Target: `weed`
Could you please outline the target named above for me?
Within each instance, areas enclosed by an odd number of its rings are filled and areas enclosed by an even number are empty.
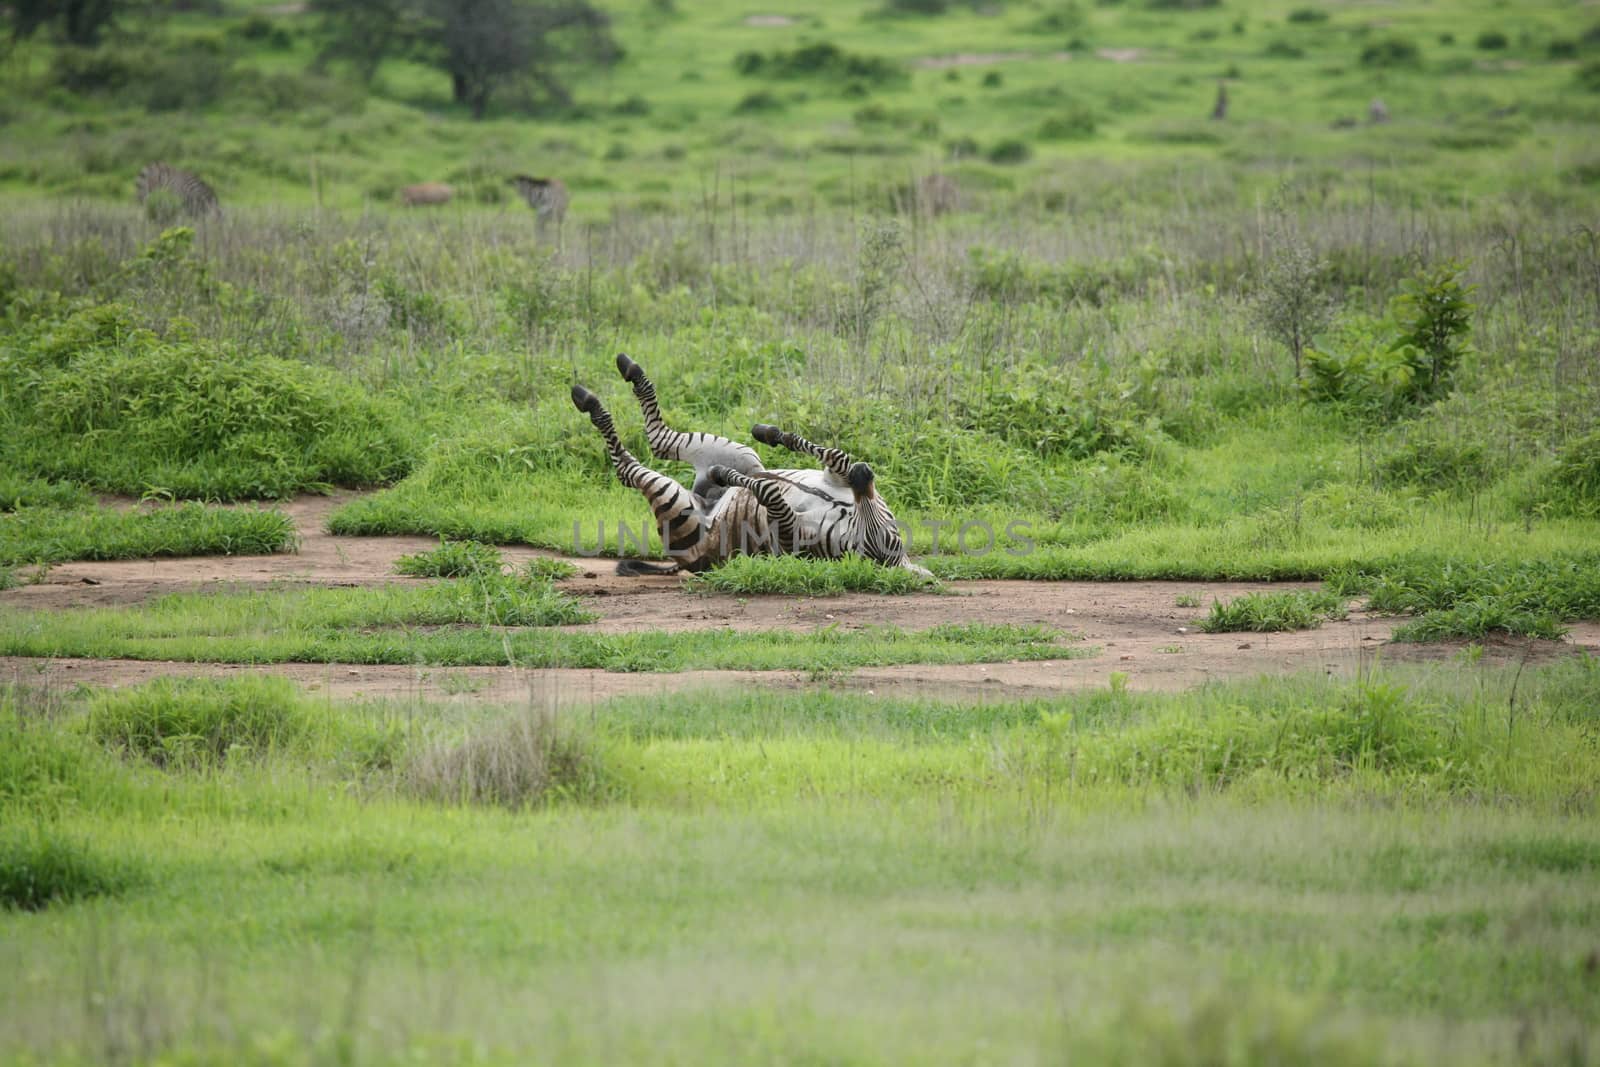
[[[260,555],[294,550],[297,540],[293,520],[279,510],[210,507],[194,503],[149,509],[123,510],[108,508],[65,509],[24,507],[0,521],[0,565],[24,563],[54,563],[76,559],[115,560],[170,556],[226,555]]]
[[[1202,599],[1199,594],[1186,593],[1180,594],[1175,598],[1175,606],[1188,609],[1201,607]]]

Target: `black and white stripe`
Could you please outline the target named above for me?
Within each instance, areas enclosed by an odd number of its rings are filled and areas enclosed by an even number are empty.
[[[692,490],[642,464],[623,447],[609,413],[594,395],[579,385],[573,388],[573,400],[602,434],[620,482],[641,492],[649,502],[675,570],[701,570],[740,554],[796,554],[820,558],[838,558],[852,551],[887,566],[924,570],[909,562],[895,517],[877,493],[872,469],[839,449],[820,446],[778,428],[760,424],[752,431],[757,440],[819,459],[824,470],[767,470],[752,448],[714,434],[673,430],[662,418],[653,385],[640,367],[625,355],[617,356],[618,370],[633,390],[645,419],[646,435],[652,454],[661,459],[692,463],[697,475]],[[647,569],[625,560],[618,573],[647,573]]]
[[[148,205],[149,198],[159,191],[171,194],[177,201],[184,213],[195,218],[202,218],[221,214],[220,204],[214,190],[202,179],[187,171],[158,162],[146,165],[136,179],[136,194],[141,205]]]

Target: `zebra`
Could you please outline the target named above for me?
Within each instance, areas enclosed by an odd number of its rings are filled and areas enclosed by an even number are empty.
[[[558,244],[561,239],[561,231],[569,201],[567,186],[558,178],[537,178],[524,175],[517,175],[507,180],[508,184],[513,185],[522,198],[536,214],[536,233],[542,242],[545,238],[548,226],[552,220],[556,227]]]
[[[211,186],[194,174],[157,161],[146,166],[138,174],[136,181],[136,194],[140,204],[153,216],[164,213],[175,214],[179,211],[195,218],[220,216],[221,208],[217,197]],[[176,208],[162,204],[163,194],[176,202]],[[150,202],[153,195],[157,197],[155,203]]]
[[[767,470],[753,448],[715,434],[673,431],[661,417],[653,384],[640,366],[623,353],[615,357],[619,374],[630,384],[642,412],[651,453],[659,459],[686,461],[696,468],[691,489],[641,463],[622,444],[610,414],[595,395],[581,385],[573,385],[570,396],[577,410],[587,415],[604,440],[615,473],[623,485],[640,491],[649,503],[672,564],[653,565],[636,560],[619,560],[616,573],[629,575],[700,572],[740,554],[792,554],[833,560],[853,551],[886,567],[905,568],[930,579],[931,573],[910,561],[895,517],[876,490],[873,468],[836,448],[820,446],[774,426],[757,423],[751,431],[755,440],[820,460],[823,470]]]
[[[400,199],[406,207],[445,205],[451,200],[454,191],[450,184],[431,182],[406,186],[400,190]]]

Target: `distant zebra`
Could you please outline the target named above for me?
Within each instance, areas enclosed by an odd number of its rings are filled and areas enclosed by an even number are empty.
[[[453,189],[449,184],[433,182],[410,185],[400,189],[400,197],[404,205],[408,207],[445,205],[450,201],[453,195]]]
[[[896,212],[923,217],[934,217],[952,212],[958,209],[960,202],[960,189],[955,179],[946,174],[935,172],[923,176],[914,182],[897,186],[891,190],[891,206]]]
[[[692,490],[639,462],[623,446],[609,413],[595,395],[580,385],[572,387],[572,401],[603,436],[616,474],[625,486],[639,490],[650,504],[671,564],[657,567],[635,560],[619,560],[617,572],[626,575],[699,572],[740,554],[791,554],[835,559],[854,551],[884,566],[903,568],[931,577],[926,570],[910,562],[895,518],[876,491],[873,469],[838,449],[822,447],[769,425],[756,425],[751,431],[756,440],[817,458],[824,470],[766,470],[754,449],[717,435],[672,430],[661,418],[652,382],[627,355],[617,355],[618,372],[630,383],[643,414],[650,451],[660,459],[686,461],[696,468]]]
[[[558,244],[561,239],[561,231],[569,201],[568,189],[559,178],[537,178],[524,175],[518,175],[508,179],[508,183],[514,186],[522,198],[536,214],[536,233],[542,242],[545,238],[549,224],[552,220],[556,227]]]
[[[158,162],[146,165],[136,179],[136,194],[140,203],[153,218],[162,215],[173,215],[179,212],[197,218],[220,216],[221,210],[217,196],[210,185],[190,172]],[[161,204],[164,197],[170,197],[176,206]],[[153,204],[151,196],[157,197]]]
[[[1390,112],[1383,100],[1376,97],[1370,102],[1368,112],[1370,122],[1374,124],[1386,123],[1390,121]]]

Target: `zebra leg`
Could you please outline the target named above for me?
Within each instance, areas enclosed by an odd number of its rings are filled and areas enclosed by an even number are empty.
[[[758,424],[752,427],[752,436],[761,443],[778,446],[799,454],[809,455],[819,460],[825,469],[839,479],[847,481],[854,462],[849,454],[839,449],[817,445],[797,435],[767,424]]]
[[[624,354],[618,354],[616,362],[620,374],[631,385],[644,417],[647,437],[652,454],[661,459],[691,462],[697,472],[693,491],[709,497],[717,484],[708,476],[712,466],[720,466],[751,476],[764,469],[754,449],[724,437],[708,433],[674,431],[664,421],[660,413],[653,384],[639,365]]]
[[[721,465],[713,465],[708,472],[710,479],[717,485],[743,488],[751,493],[767,516],[769,527],[776,538],[768,538],[775,554],[795,553],[798,545],[799,523],[797,516],[783,496],[781,483],[769,477],[750,476]]]
[[[706,522],[700,503],[692,492],[673,479],[644,466],[627,451],[616,432],[611,416],[595,395],[581,386],[574,385],[571,394],[575,407],[587,415],[604,439],[617,476],[623,485],[640,491],[649,503],[668,556],[676,560],[682,569],[695,570],[703,566],[701,559],[706,547]]]

